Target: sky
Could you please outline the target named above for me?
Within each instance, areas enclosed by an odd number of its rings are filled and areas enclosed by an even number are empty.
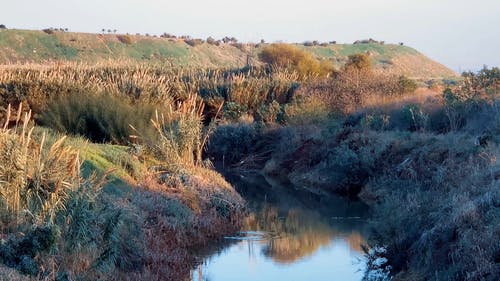
[[[403,42],[456,71],[478,70],[484,65],[500,67],[500,0],[278,0],[83,0],[0,0],[0,23],[10,28],[31,29],[41,29],[51,27],[61,27],[80,32],[100,32],[103,28],[116,30],[120,33],[136,33],[189,35],[199,38],[233,36],[243,41],[259,42],[261,38],[267,41],[300,42],[309,40],[332,41],[351,43],[356,40],[372,38],[390,43]]]

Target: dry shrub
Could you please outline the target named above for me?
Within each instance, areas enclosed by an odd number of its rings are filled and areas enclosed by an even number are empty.
[[[129,45],[133,43],[133,40],[131,36],[129,35],[117,35],[117,39],[122,43]]]
[[[260,59],[269,65],[281,68],[287,68],[295,71],[303,77],[312,76],[329,76],[334,70],[333,65],[327,61],[320,61],[315,58],[308,52],[288,44],[271,44],[273,45],[266,46],[259,55]]]
[[[332,113],[346,116],[373,104],[375,100],[379,102],[382,100],[394,102],[412,94],[414,90],[413,86],[408,86],[411,82],[406,78],[372,72],[370,69],[362,69],[352,66],[336,74],[334,78],[315,81],[303,84],[294,94],[294,100],[297,105],[301,105],[304,109],[318,107],[316,114],[320,114],[327,115]],[[298,110],[294,115],[301,113]]]

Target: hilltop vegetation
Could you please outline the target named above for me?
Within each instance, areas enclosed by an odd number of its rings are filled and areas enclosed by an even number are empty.
[[[54,30],[49,33],[42,31],[14,30],[0,30],[0,63],[38,63],[50,61],[74,61],[91,63],[104,62],[111,60],[138,62],[167,62],[178,65],[201,67],[224,67],[237,68],[245,66],[249,63],[256,66],[261,65],[259,54],[268,44],[237,43],[236,39],[232,38],[202,40],[169,36],[158,37],[139,35],[71,33]],[[326,44],[307,46],[296,44],[301,48],[310,51],[317,59],[330,61],[336,68],[340,68],[347,60],[348,56],[359,53],[370,53],[373,64],[377,69],[393,74],[425,79],[457,77],[455,73],[442,65],[429,59],[412,48],[395,44],[384,44],[369,42],[365,44]]]

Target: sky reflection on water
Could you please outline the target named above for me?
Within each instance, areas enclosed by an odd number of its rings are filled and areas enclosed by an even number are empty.
[[[206,258],[203,263],[193,270],[191,276],[191,281],[243,281],[250,280],[268,281],[285,280],[289,281],[334,280],[358,281],[362,279],[364,268],[361,244],[365,243],[366,223],[367,207],[360,202],[353,202],[342,198],[313,194],[255,180],[250,182],[232,181],[238,190],[247,201],[252,211],[246,221],[241,233],[228,238],[233,241],[222,250]]]

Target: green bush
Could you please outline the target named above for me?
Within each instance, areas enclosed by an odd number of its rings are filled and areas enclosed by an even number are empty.
[[[405,76],[400,76],[398,81],[399,91],[400,93],[407,94],[415,92],[415,91],[418,87],[417,83],[413,80],[408,78]]]

